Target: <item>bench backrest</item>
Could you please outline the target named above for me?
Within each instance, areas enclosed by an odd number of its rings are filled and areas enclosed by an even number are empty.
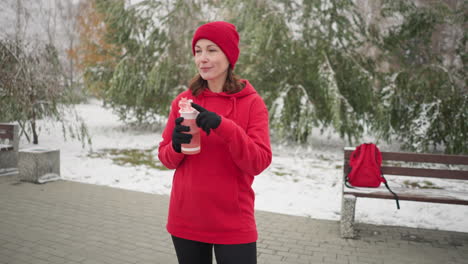
[[[0,125],[0,139],[8,139],[13,140],[14,136],[14,127],[13,125],[1,124]]]
[[[429,163],[452,165],[468,165],[468,156],[464,155],[455,155],[433,154],[418,153],[398,152],[381,152],[383,161],[382,168],[382,173],[386,175],[413,176],[422,177],[468,180],[468,169],[464,166],[456,166],[452,169],[426,168],[415,168],[415,165],[421,165]],[[354,148],[345,148],[344,153],[344,174],[346,175],[350,172],[349,159],[354,150]],[[404,162],[397,165],[388,164],[389,161]]]

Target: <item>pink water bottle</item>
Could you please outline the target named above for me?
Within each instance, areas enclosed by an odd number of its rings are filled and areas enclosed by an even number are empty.
[[[181,152],[185,154],[191,155],[199,153],[201,149],[200,142],[200,130],[196,123],[196,117],[198,116],[199,112],[192,108],[191,105],[192,99],[183,98],[179,101],[179,105],[180,109],[179,112],[184,119],[182,125],[190,127],[190,131],[181,133],[185,133],[193,135],[190,143],[186,144],[181,144]]]

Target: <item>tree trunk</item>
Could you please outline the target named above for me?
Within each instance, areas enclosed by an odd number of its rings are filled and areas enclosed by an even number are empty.
[[[20,138],[23,134],[24,134],[28,142],[31,142],[30,138],[26,130],[26,126],[25,128],[26,122],[24,123],[20,120],[18,120],[18,123],[21,129],[21,131],[19,135]]]
[[[33,144],[38,144],[38,135],[36,129],[36,114],[34,108],[33,111],[32,116],[31,125],[33,136]]]

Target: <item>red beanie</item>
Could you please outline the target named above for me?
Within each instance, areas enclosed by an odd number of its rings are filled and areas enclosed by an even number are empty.
[[[199,39],[207,39],[213,42],[219,46],[222,50],[228,59],[230,63],[231,68],[234,69],[234,68],[239,56],[239,35],[236,29],[235,25],[226,22],[221,21],[211,22],[203,25],[198,28],[195,33],[192,40],[192,51],[195,56],[195,45]]]

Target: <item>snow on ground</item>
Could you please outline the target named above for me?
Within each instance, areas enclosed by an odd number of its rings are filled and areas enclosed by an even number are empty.
[[[112,111],[103,107],[101,101],[91,100],[86,104],[77,105],[77,110],[87,123],[93,142],[91,155],[89,148],[83,149],[80,142],[63,139],[60,125],[47,123],[52,126],[48,134],[45,130],[40,135],[40,147],[59,148],[61,152],[61,175],[63,179],[74,181],[165,195],[170,195],[173,171],[162,168],[157,158],[157,146],[161,138],[161,129],[157,132],[129,127],[123,124]],[[256,209],[320,219],[339,220],[341,204],[342,171],[344,142],[332,133],[322,135],[317,132],[308,147],[273,144],[273,163],[261,175],[257,175],[253,185],[256,195]],[[444,205],[401,201],[401,210],[397,210],[393,200],[370,199],[357,199],[356,221],[375,224],[394,225],[456,231],[468,232],[468,206]],[[156,166],[123,164],[117,158],[130,149],[135,149],[149,158],[155,158],[150,163]],[[455,181],[450,182],[442,181],[433,181],[437,186],[449,189],[468,190],[468,184],[461,184]],[[395,145],[380,144],[380,149],[391,150],[399,150]],[[23,139],[19,148],[34,147]]]

